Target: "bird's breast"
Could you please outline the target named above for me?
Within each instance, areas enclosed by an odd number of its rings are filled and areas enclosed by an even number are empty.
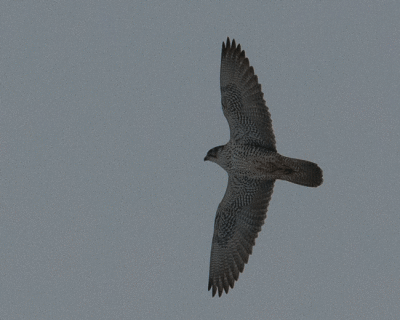
[[[236,152],[232,153],[230,173],[235,175],[246,176],[250,178],[259,179],[275,179],[275,173],[280,172],[279,155],[276,153],[262,150],[252,149],[247,150],[243,148],[245,150],[236,150],[241,152]]]

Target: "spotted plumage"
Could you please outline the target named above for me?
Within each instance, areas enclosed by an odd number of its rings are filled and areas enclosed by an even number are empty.
[[[220,80],[222,109],[230,128],[230,140],[226,145],[216,147],[210,150],[204,160],[215,162],[228,172],[228,185],[225,195],[220,203],[216,214],[211,253],[209,281],[208,290],[212,289],[213,296],[218,292],[219,297],[233,287],[248,260],[257,237],[266,218],[266,213],[273,190],[274,182],[278,179],[309,187],[316,187],[322,184],[322,170],[314,163],[307,161],[284,157],[277,152],[270,114],[264,100],[260,85],[254,71],[240,46],[228,39],[222,46]]]

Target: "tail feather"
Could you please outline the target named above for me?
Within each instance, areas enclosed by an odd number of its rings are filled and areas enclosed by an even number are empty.
[[[285,164],[289,166],[293,171],[286,175],[282,176],[282,179],[293,183],[309,187],[317,187],[321,185],[323,181],[323,173],[317,164],[304,160],[288,158],[285,158]]]

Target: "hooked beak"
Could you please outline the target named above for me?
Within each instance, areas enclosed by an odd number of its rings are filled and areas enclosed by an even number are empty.
[[[204,161],[208,161],[209,159],[207,155],[204,159]]]

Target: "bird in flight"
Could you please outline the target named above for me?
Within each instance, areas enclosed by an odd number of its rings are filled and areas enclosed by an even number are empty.
[[[323,183],[322,171],[317,164],[308,161],[290,158],[281,155],[277,152],[270,114],[266,105],[260,83],[239,43],[237,47],[234,39],[231,44],[229,37],[222,45],[220,80],[222,110],[228,122],[230,130],[230,141],[225,145],[216,147],[208,151],[204,161],[211,161],[216,163],[228,172],[228,183],[226,192],[217,210],[215,221],[211,252],[208,290],[212,289],[213,298],[218,290],[219,297],[233,287],[248,260],[257,237],[266,218],[266,213],[273,190],[275,180],[278,179],[309,187],[317,187]]]

